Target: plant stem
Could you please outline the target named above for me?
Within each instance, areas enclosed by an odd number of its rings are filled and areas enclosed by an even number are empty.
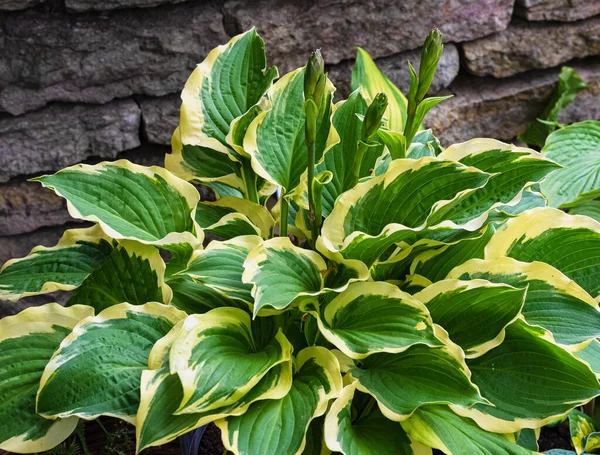
[[[369,145],[361,140],[359,140],[357,144],[357,148],[352,167],[350,187],[354,187],[357,183],[360,177],[360,171],[362,164],[363,159],[366,152],[369,146]]]
[[[319,233],[317,224],[317,220],[315,208],[315,202],[313,190],[314,172],[315,152],[315,148],[314,143],[310,143],[312,144],[308,144],[308,161],[307,178],[308,190],[309,212],[309,217],[311,224],[311,231],[312,243],[315,243]]]
[[[289,208],[287,199],[282,195],[280,198],[280,224],[279,229],[280,227],[279,237],[287,237],[288,217],[288,210]]]
[[[242,165],[242,178],[245,186],[246,198],[252,202],[258,203],[257,184],[257,180],[256,175],[252,169],[251,164],[249,160],[243,160]]]

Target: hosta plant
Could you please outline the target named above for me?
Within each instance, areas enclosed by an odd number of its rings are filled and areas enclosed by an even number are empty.
[[[519,139],[530,145],[540,147],[542,154],[560,164],[562,168],[548,176],[541,185],[541,191],[547,199],[549,206],[566,209],[572,214],[582,214],[600,221],[600,121],[591,120],[565,125],[558,123],[558,117],[561,110],[571,103],[578,93],[588,88],[587,84],[583,82],[573,68],[563,66],[556,86],[541,117],[528,125],[525,132]]]
[[[137,450],[166,443],[212,421],[221,429],[224,446],[234,454],[273,455],[340,453],[348,455],[424,455],[436,448],[447,454],[521,455],[535,453],[535,430],[600,395],[600,363],[594,355],[600,333],[600,222],[547,207],[538,184],[562,166],[536,151],[482,138],[443,148],[430,130],[421,127],[426,113],[443,98],[426,98],[442,49],[440,33],[434,30],[426,39],[418,72],[410,65],[411,89],[406,97],[379,71],[367,53],[359,48],[349,98],[333,103],[334,87],[323,70],[323,60],[316,52],[305,66],[278,78],[277,69],[267,69],[263,40],[251,29],[212,51],[193,72],[182,93],[181,116],[164,169],[122,161],[77,166],[34,179],[66,199],[71,215],[94,225],[67,231],[55,247],[36,247],[29,256],[7,262],[0,273],[0,298],[7,300],[57,291],[73,291],[64,307],[54,304],[31,308],[0,321],[0,448],[15,452],[40,452],[62,442],[74,429],[78,420],[111,415],[136,426]],[[207,185],[216,193],[215,201],[201,200],[195,184]]]

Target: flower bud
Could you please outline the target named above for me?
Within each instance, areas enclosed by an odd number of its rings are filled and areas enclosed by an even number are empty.
[[[416,96],[417,103],[424,99],[430,87],[438,65],[443,50],[442,37],[441,33],[436,27],[428,35],[422,48],[420,65],[419,66],[419,84]]]
[[[367,109],[363,122],[361,134],[362,142],[369,143],[380,127],[383,115],[387,107],[388,103],[387,96],[383,93],[378,93]]]
[[[324,73],[324,62],[320,52],[320,50],[316,50],[310,57],[306,66],[304,78],[304,94],[305,100],[312,100],[319,107],[324,93],[326,81],[326,76]]]

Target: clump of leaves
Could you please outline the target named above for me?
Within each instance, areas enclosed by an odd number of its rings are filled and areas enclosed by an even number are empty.
[[[448,454],[532,454],[535,450],[535,430],[600,395],[598,356],[590,355],[600,334],[600,222],[549,207],[537,188],[561,166],[544,154],[489,139],[476,139],[444,149],[431,131],[420,127],[427,111],[443,99],[426,97],[442,51],[441,36],[435,29],[427,38],[418,72],[410,65],[412,85],[407,99],[377,68],[365,50],[359,49],[349,98],[333,104],[334,89],[316,52],[305,66],[278,78],[276,68],[267,69],[263,42],[254,29],[213,50],[193,72],[182,93],[181,116],[164,169],[122,161],[76,166],[35,179],[66,199],[72,216],[95,223],[91,228],[69,230],[54,248],[36,247],[28,257],[9,261],[0,272],[0,298],[7,299],[63,290],[75,290],[64,308],[52,303],[0,320],[0,345],[5,373],[0,374],[0,411],[0,447],[24,453],[55,446],[70,435],[79,420],[108,415],[136,425],[137,451],[164,443],[213,421],[221,430],[225,447],[234,454],[432,454],[432,447]],[[210,186],[218,200],[202,201],[192,182]],[[17,399],[7,400],[17,385],[23,391]],[[160,252],[172,253],[165,264]]]

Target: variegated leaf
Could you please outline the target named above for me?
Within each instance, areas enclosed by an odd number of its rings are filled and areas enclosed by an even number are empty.
[[[0,272],[0,299],[15,301],[23,297],[63,290],[72,290],[76,288],[111,255],[114,249],[113,241],[97,226],[88,228],[67,230],[57,244],[50,248],[41,246],[35,247],[27,257],[7,261]]]
[[[149,303],[139,306],[123,303],[109,308],[94,317],[89,317],[79,322],[51,358],[43,373],[37,398],[37,411],[45,417],[60,418],[75,416],[90,419],[103,415],[115,416],[134,424],[140,397],[140,381],[142,371],[147,368],[149,355],[153,345],[167,333],[186,314],[174,308],[157,303]]]
[[[0,321],[0,396],[0,449],[17,453],[31,453],[49,450],[61,443],[73,432],[77,424],[78,417],[52,420],[44,418],[36,413],[36,396],[44,368],[56,349],[79,321],[94,314],[93,308],[78,305],[66,309],[54,302],[38,307],[31,307],[14,316],[6,317]]]
[[[429,312],[421,302],[400,290],[394,285],[383,282],[361,282],[350,284],[346,290],[322,305],[311,301],[304,305],[304,309],[317,318],[319,329],[326,339],[351,358],[362,359],[376,352],[400,353],[404,351],[415,344],[422,344],[432,347],[441,346],[441,342],[435,337]]]
[[[65,198],[71,216],[88,221],[98,222],[104,232],[112,238],[136,240],[142,243],[160,245],[183,243],[199,244],[202,239],[196,236],[203,234],[194,227],[194,214],[199,198],[199,193],[192,185],[176,177],[164,169],[156,166],[148,167],[133,164],[126,160],[120,160],[112,163],[106,162],[95,165],[79,164],[62,170],[53,175],[47,175],[33,179],[54,190],[56,194]]]
[[[600,299],[600,280],[596,277],[600,276],[600,223],[588,217],[568,214],[554,208],[537,208],[523,213],[509,220],[494,236],[486,248],[485,258],[490,260],[506,256],[525,262],[539,261],[551,265],[573,280],[596,300]]]
[[[296,361],[296,370],[289,392],[283,397],[279,399],[257,401],[252,404],[244,414],[225,418],[216,422],[223,434],[223,441],[227,449],[238,455],[252,455],[256,454],[273,455],[287,454],[292,455],[302,455],[306,442],[306,435],[310,424],[313,419],[324,414],[331,399],[337,397],[342,387],[342,380],[338,361],[330,351],[322,347],[308,347],[298,353]],[[280,424],[261,425],[261,422],[276,422]],[[255,430],[260,424],[261,432]]]
[[[449,455],[533,455],[537,453],[522,447],[509,439],[506,435],[488,432],[482,429],[469,419],[458,416],[447,407],[439,406],[427,406],[417,410],[407,421],[402,422],[402,426],[412,438],[426,445],[440,450]]]
[[[488,431],[503,433],[511,433],[526,428],[536,428],[553,421],[577,406],[585,403],[600,394],[600,385],[596,376],[585,363],[581,362],[572,354],[553,343],[543,329],[530,326],[519,320],[507,327],[504,342],[480,357],[468,360],[467,364],[472,373],[472,380],[479,388],[482,394],[491,404],[477,404],[469,409],[457,406],[452,407],[455,412],[475,420],[480,427]]]
[[[245,199],[229,196],[227,196],[211,202],[199,202],[195,214],[195,219],[199,226],[207,233],[215,235],[224,239],[228,239],[244,235],[258,235],[266,239],[271,237],[274,224],[274,220],[269,212],[265,207]]]
[[[325,435],[328,448],[333,451],[348,455],[416,455],[411,446],[411,442],[399,423],[387,419],[376,406],[370,412],[364,408],[359,414],[358,409],[353,412],[354,397],[361,393],[356,390],[357,382],[346,386],[332,405],[325,420]]]
[[[442,326],[448,333],[451,340],[462,348],[468,358],[477,357],[501,344],[504,339],[506,327],[518,317],[524,304],[527,288],[516,288],[508,285],[491,283],[485,280],[475,280],[465,281],[448,279],[433,283],[414,295],[414,298],[424,303],[431,314],[434,322]]]
[[[202,315],[191,315],[185,321],[172,346],[169,359],[170,373],[178,373],[183,389],[183,398],[175,414],[184,414],[206,412],[234,404],[253,389],[272,368],[288,361],[291,357],[292,346],[280,330],[273,338],[261,343],[254,338],[249,314],[238,308],[217,308]]]
[[[574,282],[550,265],[540,262],[526,263],[510,258],[498,258],[491,260],[471,260],[454,269],[449,273],[448,278],[467,279],[483,279],[498,283],[503,283],[520,288],[527,287],[522,314],[528,324],[539,326],[549,331],[556,342],[565,346],[572,346],[572,349],[584,347],[591,339],[600,338],[600,313],[597,302],[593,298]]]

